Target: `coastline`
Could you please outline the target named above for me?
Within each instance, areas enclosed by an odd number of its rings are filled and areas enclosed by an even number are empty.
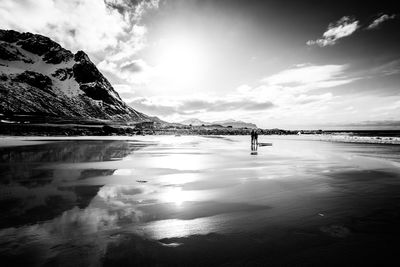
[[[194,136],[192,135],[181,135],[177,136],[171,135],[121,135],[99,136],[79,136],[81,135],[73,136],[14,136],[0,135],[0,147],[26,146],[27,145],[38,145],[51,142],[64,141],[88,141],[92,140],[99,141],[132,141],[140,142],[145,141],[156,141],[158,137],[167,137],[178,138],[186,136]],[[346,143],[367,144],[398,145],[400,145],[400,137],[390,137],[368,136],[359,136],[340,134],[305,134],[303,135],[262,135],[262,139],[282,139],[287,138],[293,140],[300,140],[332,142]],[[200,137],[219,136],[230,136],[228,135],[215,135],[196,135]]]
[[[360,136],[340,135],[326,135],[319,137],[319,140],[324,141],[338,142],[353,143],[378,144],[383,144],[400,145],[400,137],[387,137],[365,136]]]
[[[396,145],[400,145],[400,137],[370,136],[361,136],[341,134],[308,134],[310,135],[286,136],[291,139],[306,140],[324,141],[329,142],[351,143],[364,144],[375,144]]]

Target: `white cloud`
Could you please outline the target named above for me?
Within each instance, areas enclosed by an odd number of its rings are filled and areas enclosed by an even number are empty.
[[[134,91],[130,85],[128,84],[114,84],[113,86],[116,91],[120,94],[129,93],[133,93]]]
[[[138,97],[132,100],[130,104],[142,111],[146,112],[151,115],[165,116],[178,115],[188,115],[210,113],[215,113],[234,112],[238,111],[242,112],[266,110],[274,107],[274,104],[270,101],[266,99],[256,99],[247,95],[229,95],[226,97],[214,97],[210,96],[204,97],[177,98],[167,97]]]
[[[263,84],[255,87],[245,84],[239,86],[229,94],[223,96],[209,95],[201,95],[182,97],[163,95],[165,96],[142,97],[130,98],[129,104],[141,111],[151,115],[156,115],[167,121],[180,121],[186,118],[196,117],[206,121],[221,120],[228,116],[238,119],[252,118],[259,120],[258,124],[263,125],[262,118],[272,116],[278,120],[282,119],[287,120],[296,117],[308,118],[318,114],[329,107],[331,102],[336,98],[331,92],[315,93],[315,89],[325,89],[349,83],[356,79],[345,76],[348,65],[320,65],[300,64],[293,67],[262,79]]]
[[[384,14],[374,20],[367,28],[368,29],[375,29],[379,27],[379,25],[388,20],[395,19],[396,17],[396,15],[394,14],[390,15]]]
[[[249,92],[252,88],[248,85],[245,84],[240,86],[235,90],[240,93],[245,93]]]
[[[84,1],[39,0],[11,1],[6,0],[1,2],[0,7],[1,12],[0,23],[5,28],[38,33],[51,37],[66,47],[74,50],[83,49],[89,52],[101,50],[107,47],[117,45],[117,36],[121,34],[128,26],[118,12],[107,9],[103,1],[98,1],[94,0]]]
[[[349,36],[355,32],[359,27],[359,21],[355,20],[355,19],[348,16],[344,16],[336,22],[329,24],[327,30],[323,33],[323,37],[316,40],[311,40],[307,41],[307,45],[317,45],[321,47],[329,46],[336,44],[337,40]]]
[[[117,48],[120,50],[135,50],[135,45],[139,42],[135,39],[141,38],[145,34],[146,30],[143,26],[137,25],[138,21],[148,8],[154,8],[158,7],[158,1],[139,1],[130,13],[121,13],[118,9],[111,7],[101,0],[73,0],[69,1],[59,0],[22,0],[18,1],[10,0],[2,0],[0,3],[0,24],[3,28],[21,31],[27,31],[48,36],[58,42],[66,48],[74,51],[79,50],[84,50],[89,53],[101,52],[108,48]],[[124,4],[119,0],[121,8]],[[128,45],[131,49],[126,49]]]
[[[356,79],[353,74],[347,77],[348,70],[347,65],[330,65],[318,66],[301,64],[297,67],[291,68],[265,78],[264,83],[258,86],[251,86],[247,84],[241,85],[230,93],[223,96],[215,95],[192,95],[184,97],[178,97],[171,95],[132,98],[131,105],[139,110],[151,115],[156,115],[167,121],[178,122],[188,118],[198,118],[204,121],[215,121],[230,118],[256,123],[259,127],[270,128],[307,128],[311,125],[320,125],[329,121],[340,123],[347,122],[365,120],[367,114],[379,113],[379,117],[390,119],[398,108],[398,98],[393,96],[387,97],[366,94],[362,91],[344,95],[339,91],[331,91],[327,88],[349,83]],[[383,106],[389,107],[374,113],[370,111]],[[310,90],[309,88],[325,89],[321,92],[317,90]]]
[[[168,96],[140,97],[134,98],[129,104],[141,111],[151,115],[156,115],[168,121],[180,121],[186,118],[195,117],[208,121],[225,119],[227,116],[239,119],[244,119],[247,117],[260,119],[267,114],[275,114],[276,117],[284,117],[289,118],[300,112],[304,115],[310,115],[317,113],[327,105],[331,100],[335,98],[332,93],[327,92],[320,94],[308,94],[306,90],[297,90],[300,85],[304,87],[310,84],[318,84],[321,88],[324,86],[329,88],[328,84],[335,86],[334,82],[339,83],[340,80],[335,81],[336,75],[340,76],[347,67],[340,65],[329,65],[325,66],[309,66],[287,70],[269,77],[265,79],[266,83],[260,86],[252,87],[246,84],[241,85],[229,94],[223,96],[207,95],[200,95],[184,97]],[[286,83],[289,81],[296,84],[294,85]]]
[[[278,85],[294,83],[299,84],[306,84],[318,82],[325,81],[341,74],[346,69],[346,65],[334,65],[306,66],[300,65],[302,66],[282,71],[278,73],[263,79],[262,81],[267,82],[273,85]]]
[[[331,93],[324,93],[326,94],[314,95],[307,95],[303,94],[298,96],[293,99],[295,99],[295,103],[300,104],[307,104],[317,102],[325,102],[330,100],[333,99],[333,94]]]
[[[115,74],[119,78],[128,82],[134,85],[142,85],[148,83],[154,75],[154,68],[148,65],[145,61],[141,59],[136,59],[132,60],[128,57],[121,61],[117,61],[110,59],[105,59],[98,64],[97,66],[100,70],[109,72]]]
[[[299,65],[294,68],[288,69],[262,79],[261,81],[273,86],[280,86],[286,89],[290,89],[291,91],[304,92],[321,88],[329,88],[349,83],[355,80],[354,78],[345,77],[345,72],[348,67],[347,65]]]
[[[396,110],[400,111],[400,100],[397,101],[391,104],[383,106],[380,106],[374,109],[374,111],[390,111],[392,112]]]

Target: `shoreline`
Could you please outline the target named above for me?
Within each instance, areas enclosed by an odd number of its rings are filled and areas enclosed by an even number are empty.
[[[335,134],[310,134],[308,135],[286,135],[285,137],[292,140],[297,140],[320,141],[328,142],[345,143],[368,144],[396,145],[400,145],[400,137],[396,137],[374,136],[359,136],[349,135],[341,134],[343,135]],[[272,139],[276,136],[271,135]]]
[[[31,145],[39,145],[51,142],[68,141],[134,141],[138,142],[147,141],[156,141],[157,137],[174,137],[178,138],[182,137],[195,136],[202,137],[217,136],[215,135],[181,135],[177,136],[171,135],[132,135],[128,136],[126,135],[92,136],[91,135],[83,136],[79,135],[75,136],[40,136],[36,135],[32,136],[18,136],[0,135],[0,147],[11,147]],[[400,145],[400,137],[388,137],[366,136],[356,136],[332,134],[309,134],[305,135],[261,135],[266,139],[271,138],[272,140],[277,138],[282,139],[286,138],[289,140],[299,140],[318,141],[340,143],[369,144],[392,145]],[[230,136],[228,135],[218,135],[219,136]]]

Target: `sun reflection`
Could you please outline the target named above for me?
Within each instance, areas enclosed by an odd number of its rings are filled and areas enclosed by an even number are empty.
[[[169,203],[173,203],[177,206],[180,207],[186,201],[192,201],[194,200],[194,196],[192,192],[190,191],[183,191],[182,188],[178,187],[173,187],[175,188],[169,188],[166,192],[161,195],[161,200],[164,202]]]
[[[156,239],[171,238],[176,238],[189,236],[194,235],[203,235],[217,230],[217,225],[213,218],[198,218],[191,220],[180,220],[176,219],[156,221],[145,226],[141,229],[146,233],[146,236]]]

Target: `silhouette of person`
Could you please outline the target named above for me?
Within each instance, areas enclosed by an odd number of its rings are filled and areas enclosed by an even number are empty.
[[[258,145],[258,132],[256,129],[254,132],[254,142],[257,147]]]
[[[251,136],[251,151],[254,151],[251,154],[253,155],[257,155],[257,152],[254,152],[257,151],[258,142],[257,139],[257,132],[253,129],[250,134]]]

